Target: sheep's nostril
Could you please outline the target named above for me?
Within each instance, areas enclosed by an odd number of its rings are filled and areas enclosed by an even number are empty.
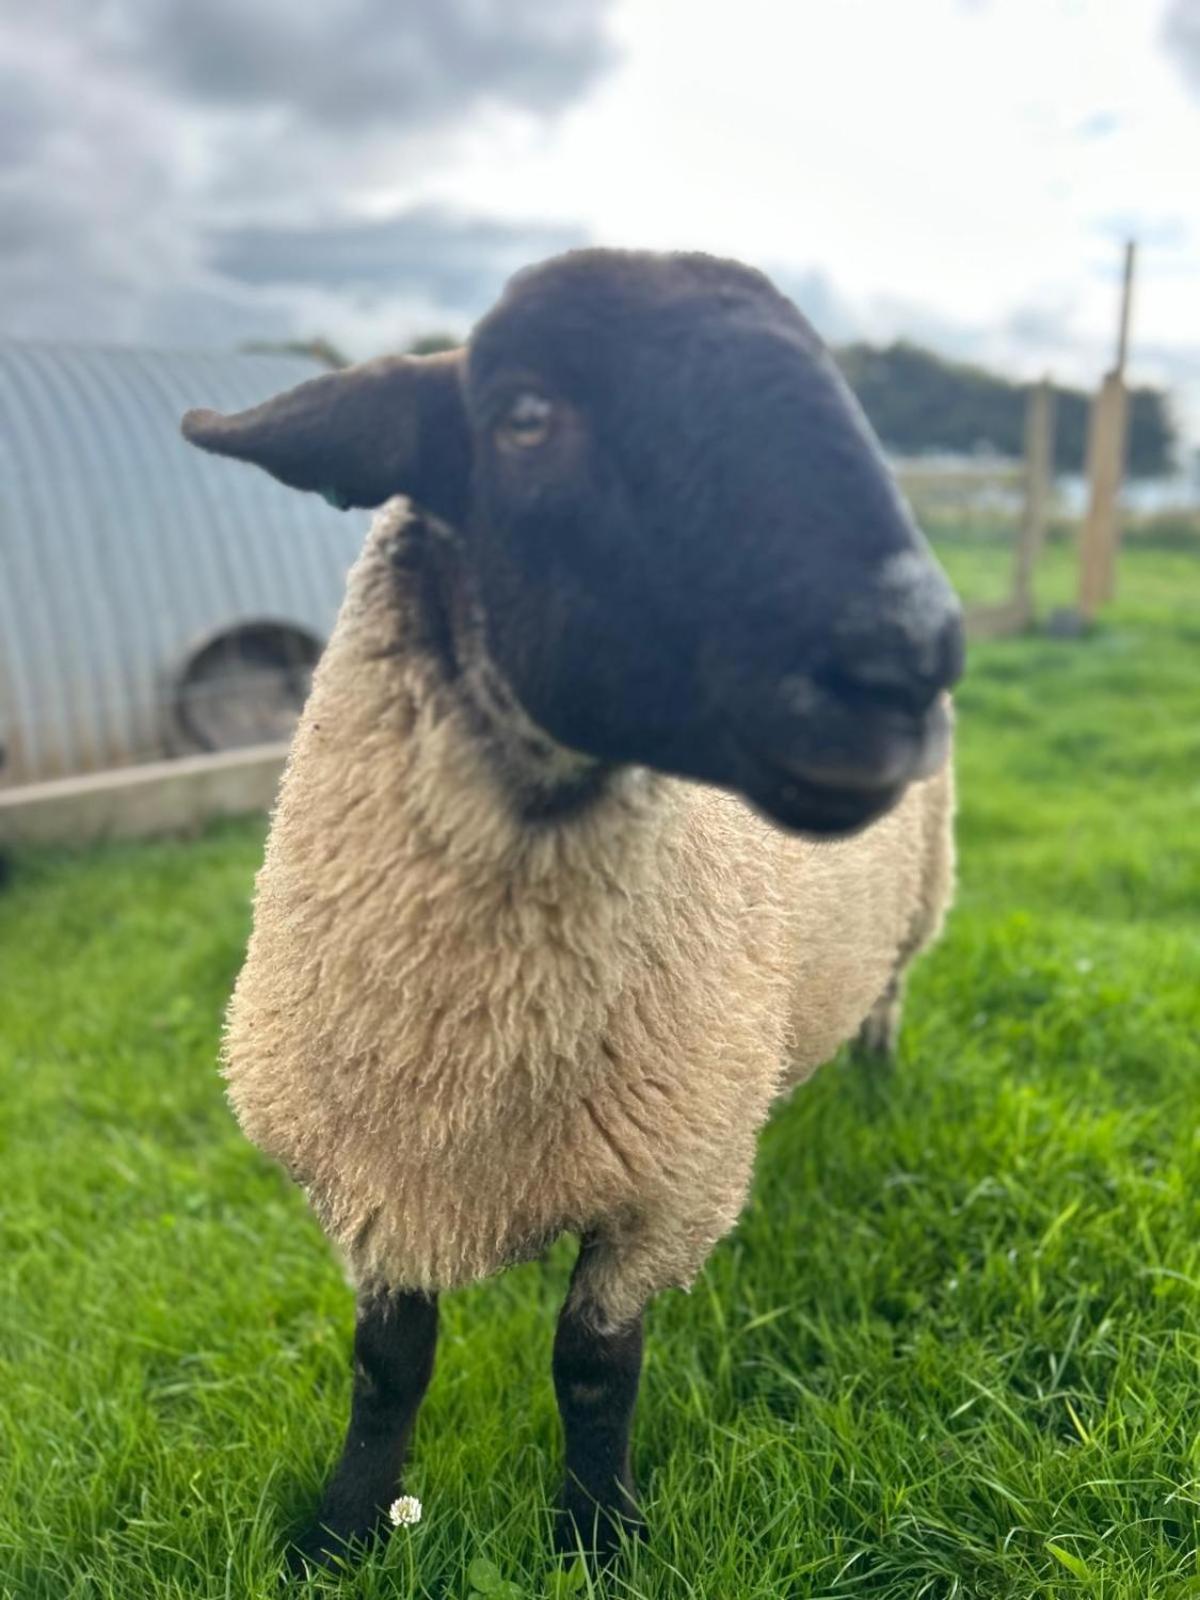
[[[910,672],[881,661],[861,661],[848,666],[828,666],[813,673],[813,682],[846,707],[877,711],[890,711],[918,718],[924,715],[942,691],[944,680]]]
[[[915,639],[911,633],[880,631],[874,636],[861,634],[853,640],[842,638],[838,652],[815,666],[810,680],[827,693],[848,704],[922,717],[939,696],[956,682],[962,674],[965,651],[961,613],[957,607],[946,611],[938,628]]]

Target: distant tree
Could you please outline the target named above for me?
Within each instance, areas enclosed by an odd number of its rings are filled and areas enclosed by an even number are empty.
[[[338,347],[322,335],[311,338],[279,341],[259,340],[246,341],[238,347],[248,353],[297,355],[318,361],[332,369],[340,369],[351,365],[350,358]],[[459,348],[463,342],[461,338],[447,332],[436,331],[416,337],[405,348],[405,354],[428,355]]]
[[[332,369],[340,369],[350,365],[350,359],[336,346],[321,335],[311,339],[282,341],[255,340],[243,342],[238,348],[247,353],[302,356],[315,360]]]
[[[435,354],[459,348],[463,342],[462,339],[451,334],[442,332],[434,332],[417,337],[408,345],[406,353],[419,356]]]
[[[1030,388],[974,366],[950,362],[915,344],[901,340],[883,348],[858,343],[837,350],[833,353],[877,433],[888,446],[905,455],[938,450],[967,454],[986,448],[1007,456],[1019,456],[1023,448],[1024,414]],[[1171,470],[1176,437],[1163,392],[1139,387],[1130,393],[1129,470],[1134,476],[1156,476]],[[1082,391],[1056,386],[1055,461],[1060,471],[1084,470],[1090,396]]]

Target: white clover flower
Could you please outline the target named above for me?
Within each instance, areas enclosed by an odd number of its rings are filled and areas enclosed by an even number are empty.
[[[416,1496],[405,1495],[396,1499],[389,1508],[389,1519],[394,1527],[413,1526],[420,1522],[422,1515],[422,1503]]]

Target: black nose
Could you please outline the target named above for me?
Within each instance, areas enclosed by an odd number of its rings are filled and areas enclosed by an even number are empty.
[[[899,620],[882,615],[871,625],[868,621],[836,630],[836,644],[811,674],[816,683],[842,701],[880,709],[888,708],[921,717],[938,696],[961,678],[966,652],[961,611],[956,602],[945,607],[932,627],[923,627],[911,617]]]

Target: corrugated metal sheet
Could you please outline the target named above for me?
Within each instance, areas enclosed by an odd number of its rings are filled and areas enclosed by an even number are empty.
[[[241,623],[264,619],[286,623],[325,640],[332,624],[347,570],[365,535],[366,515],[335,513],[318,498],[287,491],[256,469],[211,458],[181,442],[178,419],[190,405],[239,410],[322,370],[299,358],[0,341],[0,739],[8,751],[0,782],[15,783],[104,768],[161,755],[169,748],[166,706],[173,677],[197,643]]]

